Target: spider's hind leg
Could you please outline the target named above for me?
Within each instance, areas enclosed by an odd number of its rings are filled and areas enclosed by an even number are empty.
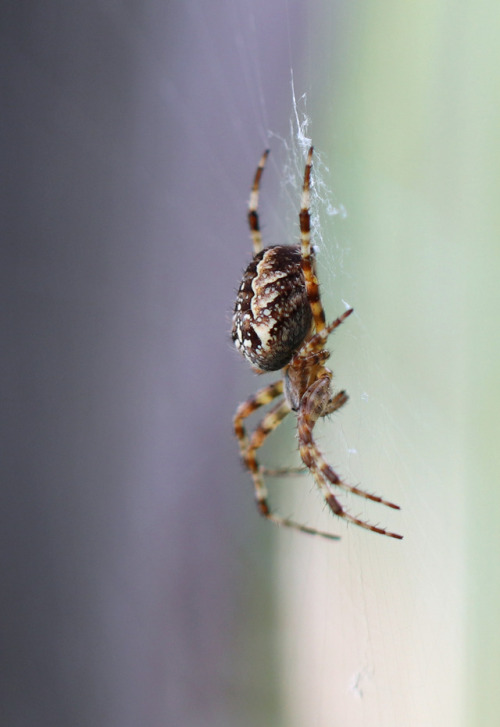
[[[265,165],[269,150],[266,150],[263,154],[261,158],[255,174],[254,180],[251,191],[249,203],[248,217],[248,221],[252,238],[254,255],[261,251],[262,247],[262,238],[260,230],[258,210],[258,202],[260,181]]]
[[[306,162],[303,185],[299,218],[300,224],[301,256],[301,264],[307,290],[307,294],[311,307],[316,331],[319,332],[325,328],[325,314],[321,301],[319,291],[319,284],[315,269],[315,257],[311,242],[310,209],[310,187],[313,147],[310,147]]]

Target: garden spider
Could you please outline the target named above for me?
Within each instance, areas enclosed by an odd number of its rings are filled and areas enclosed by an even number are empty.
[[[397,510],[399,506],[344,482],[324,459],[313,438],[313,429],[318,419],[334,412],[344,405],[349,398],[343,390],[333,395],[331,385],[333,373],[324,365],[330,354],[324,347],[329,336],[354,310],[349,308],[331,324],[326,325],[315,267],[315,256],[310,240],[310,183],[313,147],[308,151],[301,198],[300,221],[300,246],[271,246],[263,249],[258,216],[259,185],[269,150],[264,152],[257,168],[250,196],[248,218],[255,255],[244,273],[237,297],[233,317],[232,338],[237,348],[258,373],[282,369],[282,379],[261,389],[238,407],[234,417],[234,426],[244,464],[252,475],[259,514],[276,524],[332,539],[339,539],[339,536],[315,529],[275,514],[270,509],[263,475],[290,474],[294,469],[268,470],[258,464],[256,453],[267,437],[291,411],[296,412],[300,455],[305,466],[312,474],[326,502],[333,513],[365,529],[398,539],[402,536],[370,524],[351,515],[342,507],[334,493],[333,485]],[[247,435],[243,423],[245,419],[262,406],[282,395],[282,399],[267,413],[251,435]]]

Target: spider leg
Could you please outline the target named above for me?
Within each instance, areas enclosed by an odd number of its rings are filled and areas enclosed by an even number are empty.
[[[281,380],[260,390],[254,395],[238,406],[234,419],[234,429],[239,442],[241,455],[245,459],[249,443],[248,437],[244,426],[243,425],[243,420],[248,417],[259,408],[269,403],[275,398],[279,396],[283,393],[283,381]],[[287,475],[302,474],[308,469],[303,467],[281,468],[268,468],[260,465],[260,471],[263,475],[274,476],[282,476]]]
[[[245,464],[250,471],[254,482],[256,502],[259,513],[265,518],[278,525],[298,530],[305,533],[319,535],[326,538],[336,540],[341,539],[337,535],[317,530],[271,512],[268,499],[268,493],[263,478],[263,469],[259,465],[256,458],[256,452],[262,445],[269,434],[276,429],[291,410],[289,405],[286,401],[282,401],[266,414],[251,436],[244,458]]]
[[[323,416],[333,413],[343,406],[347,402],[349,397],[345,391],[340,391],[330,400],[326,406]]]
[[[256,459],[256,451],[261,448],[265,440],[271,432],[275,430],[291,410],[287,402],[283,400],[270,410],[263,418],[252,434],[244,456],[244,460],[246,467],[253,473],[262,471]],[[259,494],[257,490],[257,498],[259,501]]]
[[[299,467],[291,467],[269,468],[261,465],[259,469],[262,475],[273,477],[293,476],[297,476],[302,475],[307,472],[307,468],[305,466]]]
[[[260,181],[269,151],[267,149],[263,154],[258,165],[251,191],[249,203],[248,219],[253,245],[254,255],[261,251],[262,247],[262,238],[259,225],[258,206],[259,189]]]
[[[349,317],[354,311],[351,307],[338,317],[331,323],[318,332],[310,338],[297,355],[304,357],[308,355],[309,353],[317,350],[324,346],[325,342],[330,334],[334,330],[343,323],[345,319]]]
[[[313,147],[310,147],[306,162],[303,186],[301,200],[301,207],[299,216],[300,224],[301,254],[302,255],[301,264],[305,280],[308,298],[311,306],[316,331],[319,332],[325,328],[325,314],[321,302],[319,292],[319,284],[315,270],[315,259],[313,250],[311,245],[310,224],[310,182],[312,162]]]
[[[242,422],[259,408],[269,403],[279,396],[283,393],[283,381],[280,380],[261,389],[238,406],[233,420],[234,430],[239,443],[241,456],[245,459],[249,443],[247,434]]]
[[[342,391],[336,397],[330,398],[330,376],[323,376],[310,386],[303,396],[298,414],[299,447],[301,456],[305,464],[311,471],[319,488],[331,510],[337,515],[366,529],[401,540],[402,536],[370,524],[354,517],[344,510],[333,493],[330,485],[336,485],[365,498],[385,505],[395,509],[401,509],[397,505],[343,482],[332,468],[326,461],[315,443],[313,436],[313,429],[317,419],[345,403],[345,395]]]

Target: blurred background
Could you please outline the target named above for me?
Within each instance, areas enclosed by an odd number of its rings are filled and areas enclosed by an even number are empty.
[[[51,1],[1,3],[2,107],[2,454],[1,723],[13,727],[52,725],[282,727],[495,725],[498,711],[499,652],[499,351],[494,339],[499,305],[500,154],[499,5],[495,2],[307,2],[303,0],[179,3],[156,0]],[[322,294],[329,320],[352,304],[356,312],[331,339],[336,386],[350,392],[350,404],[318,428],[319,445],[345,479],[402,505],[399,513],[348,495],[342,499],[350,511],[405,535],[401,543],[336,521],[326,510],[309,477],[270,483],[273,503],[283,514],[343,536],[338,543],[276,529],[256,515],[250,478],[240,467],[231,421],[236,405],[263,384],[232,349],[228,332],[235,292],[252,251],[245,218],[250,184],[262,150],[272,148],[263,180],[260,213],[266,243],[296,242],[304,152],[311,138],[315,145],[314,226]],[[263,450],[263,461],[272,465],[297,464],[294,418],[290,418]]]

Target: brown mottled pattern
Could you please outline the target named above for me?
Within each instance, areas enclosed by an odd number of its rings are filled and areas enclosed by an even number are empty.
[[[287,364],[310,330],[312,319],[312,315],[302,270],[300,248],[291,246],[276,246],[267,248],[256,255],[245,271],[235,305],[233,320],[232,338],[237,348],[253,366],[264,371],[272,371],[281,369]]]

